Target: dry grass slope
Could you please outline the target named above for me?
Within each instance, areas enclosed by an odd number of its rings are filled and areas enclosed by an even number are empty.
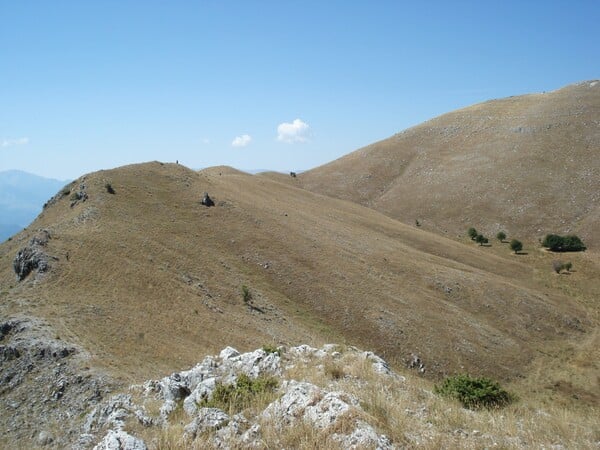
[[[345,342],[374,350],[399,367],[414,352],[424,360],[426,377],[465,371],[507,380],[525,378],[537,387],[539,380],[558,385],[550,390],[568,403],[574,391],[582,399],[596,388],[598,367],[594,360],[584,367],[577,361],[595,352],[598,336],[589,333],[598,325],[597,309],[587,291],[579,291],[577,276],[598,270],[591,262],[574,262],[583,271],[557,281],[540,275],[540,270],[553,256],[536,253],[517,257],[505,251],[456,242],[404,224],[358,204],[314,194],[283,183],[221,167],[195,172],[180,165],[154,162],[92,173],[83,179],[89,199],[70,208],[68,196],[48,207],[28,229],[0,246],[1,309],[3,316],[18,312],[48,319],[61,337],[81,344],[95,356],[95,362],[128,382],[136,382],[194,364],[200,356],[231,344],[244,351],[265,344]],[[46,251],[57,258],[51,272],[36,281],[33,276],[16,283],[11,263],[15,254],[39,228],[47,228],[52,236]],[[204,191],[210,193],[217,205],[209,209],[198,203]],[[241,285],[249,286],[253,299],[249,305],[242,300]],[[556,375],[535,370],[556,361]],[[117,191],[113,196],[105,190],[107,181]],[[562,395],[560,381],[570,382]]]
[[[337,160],[299,175],[294,183],[311,191],[356,202],[368,206],[411,225],[418,219],[426,229],[454,238],[465,234],[467,227],[472,226],[492,237],[502,229],[510,235],[535,240],[549,233],[576,233],[593,246],[600,245],[600,81],[591,81],[568,86],[556,91],[490,101],[451,112],[349,154]]]

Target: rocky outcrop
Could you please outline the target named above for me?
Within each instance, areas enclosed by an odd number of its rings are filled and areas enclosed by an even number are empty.
[[[147,450],[146,444],[141,440],[121,430],[116,431],[110,429],[100,443],[94,447],[94,450]]]
[[[213,201],[207,192],[206,191],[203,195],[201,202],[201,204],[205,206],[210,207],[215,205],[214,201]]]
[[[33,270],[38,274],[46,273],[50,268],[50,261],[58,258],[47,255],[45,251],[46,246],[51,237],[48,230],[42,229],[29,242],[29,244],[18,251],[13,261],[13,268],[19,282],[25,279]]]
[[[72,192],[70,199],[71,199],[70,207],[73,207],[79,203],[82,203],[86,201],[89,197],[86,191],[85,177],[81,179],[78,190]]]
[[[131,394],[117,394],[95,408],[87,417],[80,443],[92,436],[104,436],[95,449],[114,448],[106,446],[121,436],[127,423],[136,423],[146,427],[169,428],[172,416],[178,411],[178,420],[184,423],[182,438],[190,444],[223,448],[241,445],[248,448],[261,448],[264,423],[280,429],[306,423],[320,432],[331,430],[332,438],[344,448],[369,448],[390,449],[394,447],[387,437],[378,433],[365,419],[366,415],[356,397],[345,392],[325,389],[309,382],[285,378],[286,370],[308,361],[319,362],[342,356],[334,344],[318,349],[303,345],[273,352],[261,349],[242,354],[232,347],[225,347],[218,356],[208,356],[191,369],[174,373],[159,380],[152,380],[130,388]],[[255,380],[266,377],[276,378],[279,386],[272,401],[257,415],[248,418],[241,413],[230,416],[227,412],[208,404],[219,386],[235,385],[242,375]],[[373,353],[354,350],[357,358],[365,362],[372,372],[381,376],[402,378],[392,373],[386,362]],[[158,401],[160,405],[158,412],[150,415],[148,404]]]
[[[114,389],[114,385],[107,376],[86,368],[90,356],[77,346],[57,338],[46,323],[34,318],[17,316],[0,320],[0,412],[0,435],[11,437],[11,441],[24,443],[22,448],[34,448],[48,446],[52,448],[67,448],[81,436],[81,425],[77,419],[84,416],[90,409],[101,401],[107,393]]]

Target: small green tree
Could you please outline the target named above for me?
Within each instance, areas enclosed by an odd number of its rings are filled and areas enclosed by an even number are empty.
[[[488,243],[488,238],[484,237],[482,234],[478,234],[475,239],[476,242],[480,244],[481,247],[484,243]]]
[[[249,304],[252,300],[252,295],[249,289],[246,285],[242,285],[241,290],[244,303]]]
[[[503,231],[501,231],[497,233],[496,237],[500,242],[504,242],[507,236],[505,232]]]
[[[478,234],[476,229],[472,227],[471,226],[468,230],[468,236],[473,240],[475,240]]]
[[[563,267],[568,271],[566,272],[570,272],[572,267],[572,263],[570,262],[566,262],[568,263],[565,263]]]
[[[512,239],[510,243],[510,247],[515,253],[516,254],[522,250],[523,249],[523,245],[522,242],[516,239]]]

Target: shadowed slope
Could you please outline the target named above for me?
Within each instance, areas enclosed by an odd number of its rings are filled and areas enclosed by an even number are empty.
[[[361,203],[411,225],[417,219],[428,229],[454,237],[472,226],[490,236],[502,229],[512,235],[536,239],[548,233],[576,233],[589,243],[600,244],[600,82],[592,81],[569,86],[553,92],[513,97],[482,103],[446,114],[354,152],[328,164],[298,175],[297,184],[309,190]]]

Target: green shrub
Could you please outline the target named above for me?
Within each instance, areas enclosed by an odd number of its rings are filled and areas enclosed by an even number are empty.
[[[468,236],[474,241],[478,234],[476,229],[472,227],[468,229]]]
[[[554,234],[547,234],[542,242],[542,246],[556,252],[578,251],[582,251],[586,249],[586,248],[581,240],[578,236],[572,235],[562,236]]]
[[[281,356],[281,350],[274,345],[263,345],[262,348],[262,350],[269,354],[272,353]]]
[[[565,263],[563,267],[568,271],[566,272],[570,272],[572,268],[572,263],[570,262],[566,262],[568,263]]]
[[[515,253],[515,254],[519,252],[523,249],[523,245],[522,242],[516,239],[512,239],[510,243],[510,247]]]
[[[485,242],[487,245],[488,241],[488,238],[484,237],[482,234],[478,234],[475,239],[476,242],[480,244],[480,246],[484,244]]]
[[[440,386],[435,385],[434,392],[443,396],[456,399],[460,401],[464,407],[473,409],[482,407],[489,408],[495,408],[502,407],[510,403],[514,400],[514,396],[500,387],[498,383],[486,377],[481,377],[475,378],[464,374],[446,378]]]
[[[500,242],[504,242],[507,236],[505,232],[503,231],[501,231],[497,233],[496,237]]]
[[[234,384],[227,385],[220,383],[217,384],[210,398],[202,400],[198,405],[200,407],[212,407],[221,409],[226,412],[238,412],[250,406],[254,398],[262,394],[274,392],[278,385],[276,378],[263,376],[253,379],[245,374],[240,374]]]
[[[249,289],[246,285],[242,285],[241,289],[242,293],[242,296],[244,303],[249,304],[252,300],[252,295]]]

